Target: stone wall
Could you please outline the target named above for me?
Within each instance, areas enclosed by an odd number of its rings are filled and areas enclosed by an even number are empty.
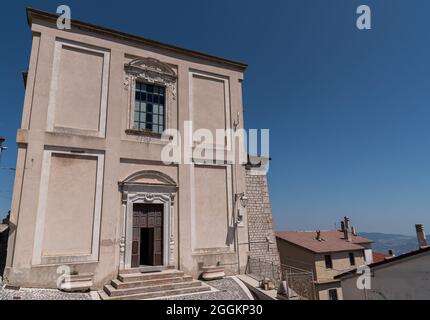
[[[256,171],[252,169],[247,169],[246,180],[247,197],[249,199],[247,208],[248,216],[249,239],[250,247],[250,258],[257,259],[279,265],[280,261],[273,225],[272,211],[270,201],[268,186],[267,176],[260,171]]]

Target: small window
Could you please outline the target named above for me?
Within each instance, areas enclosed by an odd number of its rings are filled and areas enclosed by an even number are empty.
[[[350,263],[351,266],[355,266],[356,264],[355,257],[354,253],[349,253],[349,257]]]
[[[137,82],[136,85],[135,100],[134,129],[148,131],[158,133],[163,133],[165,129],[165,107],[166,93],[165,87],[143,83],[144,82]]]
[[[338,296],[337,289],[333,289],[329,290],[329,300],[338,300]]]
[[[325,258],[325,264],[327,269],[333,269],[333,264],[331,255],[326,255]]]

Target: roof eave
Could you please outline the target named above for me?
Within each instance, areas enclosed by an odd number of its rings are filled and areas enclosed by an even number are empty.
[[[393,263],[397,262],[401,262],[404,259],[414,257],[420,254],[430,252],[430,246],[427,247],[419,250],[414,251],[398,256],[391,258],[387,258],[383,261],[377,262],[369,265],[367,266],[371,269],[376,267],[383,266]],[[338,275],[333,278],[338,279],[340,279],[349,276],[355,275],[357,270],[358,269],[355,269]]]
[[[204,53],[167,44],[135,35],[112,29],[73,19],[71,20],[72,26],[83,28],[92,31],[96,31],[108,35],[120,38],[126,40],[143,44],[156,48],[174,52],[195,58],[216,63],[236,69],[242,72],[246,71],[249,66],[245,63],[227,59]],[[58,15],[32,8],[28,7],[26,9],[27,17],[27,21],[30,27],[32,24],[35,17],[51,21],[55,21],[58,19]]]

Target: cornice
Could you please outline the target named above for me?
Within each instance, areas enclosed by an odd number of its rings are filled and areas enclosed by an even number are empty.
[[[248,65],[244,63],[231,60],[200,52],[168,44],[163,43],[135,35],[99,26],[93,24],[72,19],[71,23],[73,28],[74,27],[104,35],[145,45],[158,49],[166,50],[172,52],[180,54],[185,56],[203,60],[229,67],[237,70],[243,72],[247,69]],[[38,19],[51,22],[56,22],[58,15],[43,11],[31,8],[27,8],[27,20],[29,25],[31,26],[34,19]]]

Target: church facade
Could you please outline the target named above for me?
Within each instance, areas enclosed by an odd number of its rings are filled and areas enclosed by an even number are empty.
[[[93,274],[94,287],[100,288],[123,270],[143,267],[179,269],[195,277],[199,276],[205,266],[223,265],[227,274],[237,274],[245,271],[250,249],[246,202],[246,167],[238,162],[210,163],[194,158],[192,165],[181,162],[166,164],[162,158],[163,150],[173,139],[162,132],[173,128],[186,137],[185,121],[192,121],[194,130],[205,129],[215,133],[217,129],[241,129],[243,125],[242,84],[246,68],[245,64],[165,44],[117,31],[74,20],[70,30],[59,30],[56,25],[57,16],[29,8],[27,14],[32,33],[32,46],[27,81],[22,123],[17,135],[19,149],[10,223],[10,233],[5,275],[6,282],[14,286],[55,288],[61,266],[69,267],[74,274]],[[213,143],[210,148],[227,153],[226,144]]]

